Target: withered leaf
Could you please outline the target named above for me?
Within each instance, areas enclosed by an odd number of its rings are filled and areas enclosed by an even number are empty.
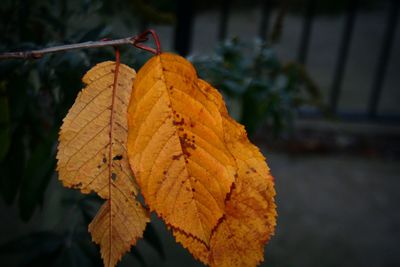
[[[126,114],[132,88],[132,83],[136,72],[125,65],[108,61],[97,65],[87,72],[83,79],[86,86],[80,93],[64,120],[60,131],[58,151],[57,155],[59,178],[66,187],[77,188],[83,193],[95,192],[106,201],[92,222],[89,227],[93,240],[100,245],[105,267],[115,266],[122,256],[142,235],[149,218],[148,213],[135,198],[138,190],[129,166],[126,147],[127,133],[127,119]]]
[[[263,260],[264,246],[273,234],[276,223],[276,206],[274,200],[275,193],[273,179],[264,158],[258,149],[248,139],[244,127],[229,117],[221,96],[217,91],[204,81],[198,80],[199,88],[205,92],[211,100],[218,104],[223,117],[224,141],[230,151],[235,158],[237,170],[237,179],[227,201],[224,217],[212,233],[210,245],[208,246],[196,238],[176,229],[172,229],[176,240],[189,250],[195,258],[210,266],[255,266]]]

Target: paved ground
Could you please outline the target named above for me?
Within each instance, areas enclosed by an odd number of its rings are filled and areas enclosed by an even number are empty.
[[[330,155],[291,156],[287,154],[266,151],[268,161],[276,180],[277,198],[279,217],[276,235],[266,249],[267,263],[263,266],[305,266],[309,267],[330,266],[400,266],[400,257],[398,251],[400,236],[400,212],[398,204],[400,200],[400,160],[391,160]],[[27,225],[18,221],[18,214],[15,208],[5,208],[1,202],[2,219],[0,225],[2,229],[1,243],[13,237],[21,235],[33,229],[44,229],[57,223],[63,215],[57,205],[63,190],[55,178],[46,196],[44,212],[36,215],[32,223]],[[139,242],[139,249],[149,266],[202,266],[175,242],[161,221],[156,220],[155,225],[167,256],[164,261],[144,242]],[[131,266],[132,261],[127,259],[122,266]]]
[[[400,236],[400,215],[399,211],[400,196],[398,192],[400,188],[400,162],[375,159],[329,156],[294,156],[278,153],[267,153],[270,166],[276,179],[277,199],[279,213],[278,226],[276,235],[266,249],[266,262],[263,266],[372,266],[400,266],[400,255],[398,251]],[[162,239],[167,255],[164,261],[158,258],[154,252],[149,249],[142,243],[140,247],[149,266],[202,266],[193,260],[189,254],[176,244],[162,223],[157,222],[156,225]]]

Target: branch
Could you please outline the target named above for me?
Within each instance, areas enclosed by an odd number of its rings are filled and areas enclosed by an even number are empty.
[[[125,45],[129,44],[141,49],[148,51],[154,54],[160,54],[161,52],[160,43],[157,35],[154,31],[150,29],[136,36],[112,40],[91,41],[80,43],[65,45],[51,47],[42,49],[27,51],[14,52],[10,52],[0,53],[0,60],[13,59],[38,59],[42,57],[46,54],[63,52],[71,50],[84,49],[112,46],[116,47],[117,46]],[[148,40],[147,35],[151,34],[155,41],[156,49],[143,45],[142,43]]]

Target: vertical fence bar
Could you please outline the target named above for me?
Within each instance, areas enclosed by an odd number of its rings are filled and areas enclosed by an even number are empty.
[[[221,41],[225,40],[227,36],[228,25],[229,13],[230,12],[231,0],[222,0],[220,8],[220,17],[218,33],[218,40]]]
[[[302,29],[300,44],[298,52],[298,60],[300,63],[305,65],[307,57],[312,28],[315,10],[315,6],[316,2],[315,0],[308,0],[307,3],[304,19]]]
[[[180,55],[185,56],[190,52],[191,43],[192,35],[192,25],[194,14],[194,10],[193,1],[181,0],[177,0],[176,20],[175,33],[174,44],[174,48]]]
[[[261,19],[259,31],[259,37],[263,42],[267,41],[267,38],[269,29],[269,25],[271,9],[272,5],[271,4],[271,0],[262,0],[261,17]]]
[[[372,88],[368,104],[368,117],[372,118],[376,117],[379,102],[384,81],[388,64],[388,62],[392,48],[394,40],[399,12],[400,2],[399,0],[391,0],[389,5],[385,30],[379,58],[375,76],[372,84]]]
[[[358,0],[349,0],[347,10],[346,18],[345,22],[337,59],[336,66],[334,71],[331,91],[330,100],[330,106],[333,112],[337,111],[338,102],[341,90],[341,87],[347,61],[349,49],[353,32],[354,24],[357,12]]]

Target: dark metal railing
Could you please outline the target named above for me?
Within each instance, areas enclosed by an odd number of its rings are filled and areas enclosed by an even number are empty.
[[[259,28],[259,38],[264,41],[267,41],[267,37],[269,33],[269,28],[270,14],[272,7],[272,5],[271,0],[266,0],[262,1],[262,7],[261,12],[262,12],[261,16],[261,20]]]
[[[335,69],[333,75],[331,91],[330,96],[330,105],[332,112],[336,113],[337,111],[338,103],[341,92],[341,88],[343,80],[343,76],[345,72],[348,55],[349,50],[353,34],[354,25],[356,18],[358,0],[349,0],[347,7],[345,21],[343,30],[336,64]]]
[[[174,49],[183,55],[187,55],[191,49],[192,29],[194,13],[193,1],[181,0],[177,0],[177,7],[176,14],[177,22],[175,28]]]
[[[375,118],[377,115],[377,111],[380,98],[382,91],[384,81],[388,64],[394,41],[395,34],[398,21],[400,2],[399,0],[391,0],[388,10],[386,25],[384,36],[381,47],[381,50],[374,80],[372,84],[372,88],[371,93],[368,104],[368,116],[371,118]]]
[[[300,42],[300,44],[297,57],[299,62],[305,65],[308,53],[310,38],[311,40],[311,34],[314,16],[315,10],[316,0],[309,0],[307,4],[306,11],[304,17],[304,18],[301,37]]]
[[[357,19],[357,13],[360,7],[360,0],[349,0],[345,13],[345,19],[338,51],[336,62],[332,76],[332,85],[330,91],[329,105],[333,113],[342,119],[351,121],[370,120],[382,122],[400,123],[400,114],[378,114],[378,109],[392,48],[394,42],[396,29],[398,22],[400,4],[400,0],[388,0],[387,11],[387,17],[384,35],[374,77],[371,86],[371,90],[366,111],[359,113],[346,112],[338,109],[338,103],[341,96],[347,93],[342,91],[342,84],[349,54],[349,51],[352,40],[354,26]],[[190,40],[192,36],[192,30],[191,28],[194,11],[193,5],[187,3],[193,1],[177,0],[178,4],[177,21],[175,39],[175,48],[181,55],[187,55],[190,50]],[[317,0],[307,0],[305,10],[297,58],[298,62],[305,65],[308,58],[310,41],[312,37],[312,30],[314,22]],[[261,19],[259,27],[258,37],[267,42],[270,22],[270,15],[272,8],[272,0],[261,0]],[[218,30],[218,40],[223,40],[227,38],[229,16],[233,0],[221,0],[219,25]],[[312,116],[320,116],[320,114],[312,114]]]
[[[218,40],[221,41],[225,40],[227,36],[228,26],[228,22],[230,10],[230,0],[222,0],[222,3],[220,9],[220,19],[218,31]]]

